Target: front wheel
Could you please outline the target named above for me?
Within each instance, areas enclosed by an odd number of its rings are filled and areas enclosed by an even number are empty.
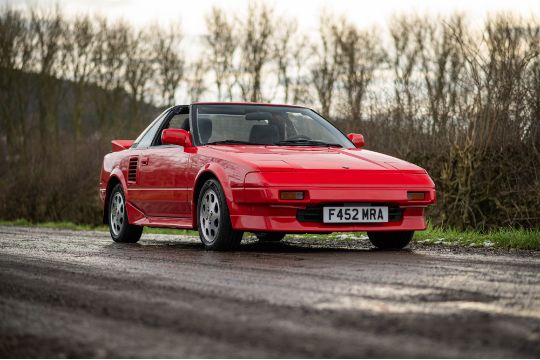
[[[230,219],[229,211],[223,191],[218,181],[214,179],[209,179],[204,184],[199,195],[197,205],[198,228],[200,239],[207,250],[229,250],[237,248],[241,241],[243,234],[241,231],[235,231],[232,227]]]
[[[113,241],[121,243],[136,243],[140,238],[143,231],[143,227],[129,224],[128,219],[125,198],[121,185],[117,184],[113,189],[109,198],[108,221],[110,233]]]
[[[415,231],[389,231],[387,232],[368,232],[367,234],[371,243],[376,247],[380,249],[396,250],[401,249],[408,245],[412,239]]]

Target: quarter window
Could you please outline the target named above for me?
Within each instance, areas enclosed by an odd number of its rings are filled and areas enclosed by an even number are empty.
[[[137,145],[137,148],[146,148],[150,146],[161,124],[161,120],[162,116],[150,127],[140,140]]]

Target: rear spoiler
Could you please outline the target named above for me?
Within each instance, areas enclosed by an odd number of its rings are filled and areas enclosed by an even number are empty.
[[[116,152],[128,149],[129,148],[133,145],[134,141],[132,140],[112,140],[112,152]]]

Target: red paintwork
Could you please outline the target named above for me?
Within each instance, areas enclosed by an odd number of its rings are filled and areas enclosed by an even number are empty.
[[[111,142],[112,148],[112,152],[115,152],[124,150],[129,148],[133,145],[134,141],[132,140],[114,140]]]
[[[172,145],[143,149],[127,149],[107,154],[104,159],[101,173],[100,188],[101,200],[105,202],[112,181],[121,183],[126,197],[129,222],[137,225],[180,228],[196,228],[195,216],[197,195],[194,191],[208,175],[217,178],[223,188],[229,208],[233,229],[251,231],[314,232],[404,230],[425,230],[424,208],[435,202],[435,190],[433,182],[425,170],[406,161],[360,148],[353,149],[295,146],[210,145],[196,147],[192,146],[189,132],[182,130],[166,130],[162,138],[164,143],[184,143],[184,147]],[[404,209],[403,219],[382,224],[327,224],[315,222],[299,222],[295,213],[308,205],[340,202],[379,202],[396,204]],[[279,190],[305,190],[304,200],[279,200]],[[129,161],[134,155],[139,157],[137,180],[131,183],[127,177]],[[411,201],[407,199],[407,191],[426,191],[427,199],[420,201]]]
[[[357,148],[361,148],[365,145],[364,138],[362,134],[350,133],[347,136],[351,141]]]
[[[163,144],[177,145],[185,147],[191,147],[192,145],[191,136],[190,132],[185,130],[179,129],[165,129],[162,133],[161,138]]]

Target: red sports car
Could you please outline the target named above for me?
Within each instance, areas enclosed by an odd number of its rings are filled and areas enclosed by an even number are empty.
[[[112,140],[112,152],[104,157],[100,182],[100,197],[104,204],[104,222],[108,224],[112,238],[117,242],[138,242],[144,226],[197,229],[206,249],[223,250],[237,248],[245,231],[253,232],[261,241],[279,241],[288,233],[320,233],[365,231],[374,245],[380,248],[399,249],[409,244],[415,230],[425,230],[424,209],[435,201],[434,183],[424,169],[396,158],[363,149],[364,141],[361,134],[345,135],[313,110],[298,106],[243,103],[195,103],[191,105],[170,107],[156,118],[135,140]]]

